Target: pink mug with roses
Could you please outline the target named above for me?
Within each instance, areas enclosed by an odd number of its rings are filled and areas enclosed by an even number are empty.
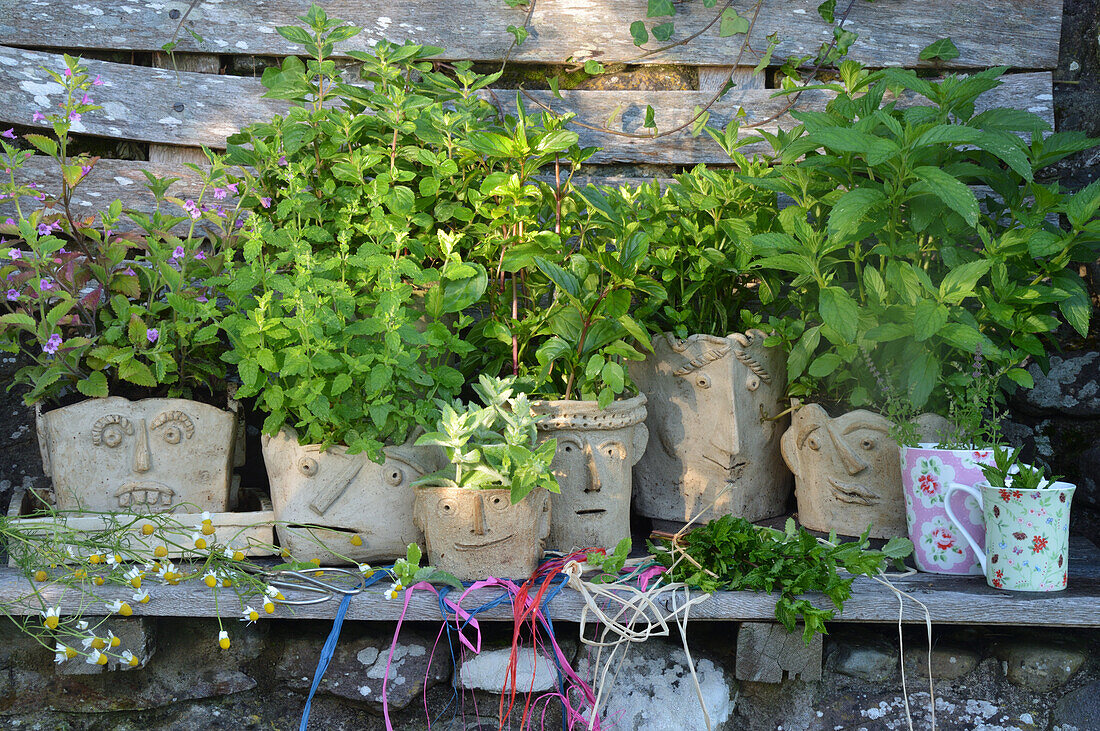
[[[976,554],[949,518],[946,509],[947,489],[954,482],[972,486],[985,479],[980,465],[993,463],[993,449],[940,449],[933,443],[922,443],[914,447],[904,446],[900,448],[902,484],[909,537],[914,545],[914,557],[917,568],[923,572],[959,575],[982,575],[983,571]],[[981,508],[976,500],[965,493],[957,492],[952,495],[952,511],[980,545],[984,539],[985,527]]]

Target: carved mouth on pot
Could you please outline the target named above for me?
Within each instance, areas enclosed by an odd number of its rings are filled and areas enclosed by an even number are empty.
[[[837,500],[855,505],[870,506],[878,503],[880,499],[878,495],[857,484],[845,483],[840,482],[831,478],[827,478],[828,482],[833,489]]]
[[[584,509],[575,511],[575,515],[595,515],[607,513],[606,509]]]
[[[472,544],[455,543],[456,550],[465,551],[478,550],[503,543],[513,538],[515,534],[510,534],[502,538],[482,543]]]
[[[115,494],[120,508],[129,508],[133,507],[154,510],[163,510],[171,507],[175,493],[172,489],[161,483],[153,482],[134,482],[123,485]]]

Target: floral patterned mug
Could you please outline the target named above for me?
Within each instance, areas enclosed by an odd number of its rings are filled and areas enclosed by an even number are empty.
[[[1065,482],[1054,482],[1041,489],[994,488],[985,481],[972,486],[952,483],[946,491],[946,512],[977,556],[990,586],[1009,590],[1049,592],[1063,590],[1067,583],[1069,522],[1070,508],[1075,486]],[[979,500],[985,525],[984,552],[952,509],[949,498],[960,490]]]
[[[909,538],[914,543],[914,558],[917,568],[923,572],[959,575],[981,575],[983,570],[976,555],[947,516],[945,499],[948,485],[954,482],[973,484],[985,479],[980,465],[993,463],[993,451],[988,449],[942,449],[929,442],[914,446],[901,446],[900,451],[901,475]],[[980,543],[984,540],[985,529],[979,502],[968,495],[956,495],[954,505],[968,532]]]

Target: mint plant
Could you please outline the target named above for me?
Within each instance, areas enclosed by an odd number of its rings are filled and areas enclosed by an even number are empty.
[[[61,190],[52,195],[34,185],[17,185],[15,175],[30,153],[0,140],[7,181],[0,181],[0,194],[14,203],[16,216],[9,220],[17,235],[0,243],[0,271],[6,290],[0,306],[0,350],[21,354],[28,363],[16,372],[15,382],[29,384],[25,402],[56,401],[70,389],[91,397],[133,394],[213,398],[212,384],[225,384],[221,319],[212,284],[232,255],[236,240],[237,211],[205,204],[204,198],[225,199],[230,187],[224,167],[216,163],[208,170],[199,169],[203,182],[198,202],[171,197],[167,193],[174,179],[161,179],[146,172],[148,190],[156,198],[153,213],[124,212],[117,199],[95,215],[77,217],[71,196],[94,168],[98,158],[71,155],[69,131],[82,116],[99,110],[90,96],[101,80],[91,77],[77,59],[66,55],[64,71],[45,70],[65,89],[65,102],[58,112],[36,113],[32,122],[50,125],[54,136],[31,133],[24,138],[38,150],[56,161],[61,173]],[[120,235],[124,215],[136,229]]]
[[[778,231],[755,234],[756,269],[765,281],[760,294],[781,310],[790,306],[797,315],[773,318],[773,343],[787,347],[790,395],[825,398],[860,406],[876,400],[874,380],[859,351],[870,351],[879,369],[914,409],[948,413],[947,401],[964,402],[972,355],[979,347],[1003,388],[1033,385],[1022,364],[1029,357],[1045,362],[1046,346],[1061,321],[1087,333],[1091,307],[1085,286],[1070,263],[1096,259],[1100,183],[1070,196],[1055,183],[1038,183],[1035,174],[1052,163],[1097,142],[1077,133],[1049,134],[1045,121],[1033,114],[1005,108],[976,112],[977,96],[998,85],[1002,68],[932,81],[900,68],[871,72],[848,60],[840,65],[838,82],[821,85],[837,94],[823,112],[792,112],[801,125],[790,133],[762,134],[773,146],[777,170],[753,179],[756,185],[791,196],[795,204],[780,212]],[[904,94],[923,96],[930,106],[901,107],[895,97]],[[1048,219],[1066,214],[1070,230],[1062,230]]]
[[[981,465],[982,471],[989,485],[995,488],[1021,490],[1031,490],[1045,488],[1060,480],[1059,476],[1046,477],[1046,469],[1039,465],[1024,464],[1020,459],[1022,448],[1009,449],[998,445],[993,451],[994,465]]]
[[[482,375],[472,388],[483,405],[438,402],[441,414],[435,431],[420,436],[416,445],[442,447],[450,464],[444,468],[417,480],[413,486],[449,487],[473,489],[505,488],[510,490],[511,503],[516,504],[534,489],[541,488],[557,494],[560,490],[550,467],[557,447],[555,438],[539,443],[535,418],[526,394],[514,392],[515,377],[500,379]]]

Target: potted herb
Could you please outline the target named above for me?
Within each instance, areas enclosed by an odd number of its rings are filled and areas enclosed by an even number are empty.
[[[56,113],[37,114],[34,121],[49,124],[55,135],[27,134],[26,141],[58,162],[62,175],[61,191],[54,197],[34,187],[0,182],[0,191],[15,203],[16,217],[0,250],[0,272],[6,293],[0,305],[0,350],[18,354],[26,364],[16,373],[16,382],[30,386],[24,400],[39,409],[38,430],[45,472],[52,477],[57,507],[68,510],[157,512],[177,510],[186,505],[197,511],[223,511],[230,508],[237,414],[227,409],[226,368],[223,362],[222,316],[213,284],[234,249],[236,212],[210,208],[203,202],[224,184],[225,170],[216,164],[206,174],[199,201],[182,201],[166,196],[172,181],[147,174],[156,205],[152,214],[127,213],[132,233],[120,234],[122,211],[118,200],[91,218],[77,217],[70,202],[74,191],[93,171],[97,159],[71,153],[70,128],[83,115],[99,109],[90,97],[97,83],[74,58],[65,56],[66,69],[49,74],[66,89],[66,104]],[[19,168],[29,153],[2,142],[4,168]]]
[[[1022,365],[1027,358],[1045,361],[1045,341],[1063,320],[1085,333],[1091,309],[1086,289],[1070,262],[1095,258],[1091,223],[1100,202],[1093,190],[1071,196],[1034,179],[1041,168],[1094,142],[1075,134],[1044,135],[1047,125],[1035,115],[1000,108],[977,112],[974,99],[999,84],[998,69],[934,82],[897,68],[870,73],[854,62],[843,62],[838,81],[827,86],[838,94],[822,112],[796,112],[800,126],[791,132],[768,136],[780,165],[755,183],[794,199],[779,215],[779,230],[754,236],[762,298],[776,295],[778,308],[794,313],[770,319],[770,344],[782,344],[788,354],[789,395],[850,409],[873,404],[876,377],[860,351],[869,351],[874,366],[914,412],[949,415],[949,386],[959,394],[970,375],[969,361],[979,347],[1003,390],[1033,385]],[[884,417],[846,416],[844,424],[829,422],[822,408],[803,407],[784,439],[784,455],[795,474],[800,516],[820,515],[816,528],[857,534],[874,518],[873,536],[900,534],[904,514],[899,465]],[[825,468],[819,456],[823,437],[853,442]],[[922,96],[927,106],[903,108],[884,97],[887,90]],[[1065,212],[1071,228],[1064,232],[1047,219]],[[996,191],[978,206],[977,185]],[[837,509],[827,518],[815,505]]]
[[[470,581],[490,576],[524,578],[534,572],[543,553],[543,543],[550,531],[550,493],[560,492],[551,467],[556,448],[554,439],[539,441],[535,416],[525,393],[513,394],[515,378],[499,379],[482,375],[473,389],[483,405],[439,402],[441,413],[436,431],[421,435],[416,445],[443,449],[449,464],[440,470],[416,480],[415,522],[424,533],[430,563],[440,570]]]
[[[994,452],[993,464],[982,465],[985,480],[973,485],[953,483],[948,487],[945,501],[947,514],[977,556],[989,585],[996,588],[1020,591],[1060,591],[1067,586],[1070,508],[1076,485],[1048,476],[1042,467],[1020,463],[1020,448],[1012,451],[999,447]],[[955,492],[964,492],[978,502],[985,531],[984,541],[969,531],[970,521],[959,516],[952,507],[951,498]]]
[[[756,288],[750,278],[753,234],[773,229],[777,212],[775,194],[742,182],[733,171],[709,170],[701,166],[676,176],[663,193],[656,182],[631,190],[586,191],[585,196],[603,226],[624,239],[641,230],[651,239],[645,270],[665,287],[668,299],[656,306],[640,306],[636,315],[658,331],[644,360],[630,362],[629,373],[647,400],[647,425],[652,442],[634,470],[634,503],[638,512],[661,523],[674,524],[726,514],[757,520],[783,514],[791,491],[791,475],[783,466],[778,443],[786,423],[780,404],[785,392],[786,372],[781,348],[764,346],[765,333],[755,328],[739,333],[742,311],[758,309]],[[767,163],[746,158],[734,149],[730,150],[743,175],[763,174]]]
[[[436,420],[433,398],[454,399],[464,384],[454,364],[472,349],[457,333],[470,322],[461,312],[478,300],[487,282],[484,268],[462,262],[458,243],[469,212],[462,204],[469,182],[468,153],[460,144],[469,126],[492,114],[468,86],[431,71],[430,48],[379,44],[371,54],[354,54],[362,63],[363,88],[342,83],[330,57],[334,45],[360,32],[313,5],[303,20],[306,27],[279,27],[281,35],[304,46],[312,58],[307,64],[292,56],[263,76],[268,96],[291,102],[287,115],[245,128],[231,138],[227,156],[247,179],[253,216],[245,226],[245,261],[236,267],[226,289],[236,311],[225,323],[234,349],[227,357],[242,375],[241,397],[255,397],[258,410],[265,412],[263,448],[281,540],[295,552],[331,560],[364,561],[401,555],[421,535],[412,522],[413,481],[439,466],[437,451],[414,445],[417,434]]]

